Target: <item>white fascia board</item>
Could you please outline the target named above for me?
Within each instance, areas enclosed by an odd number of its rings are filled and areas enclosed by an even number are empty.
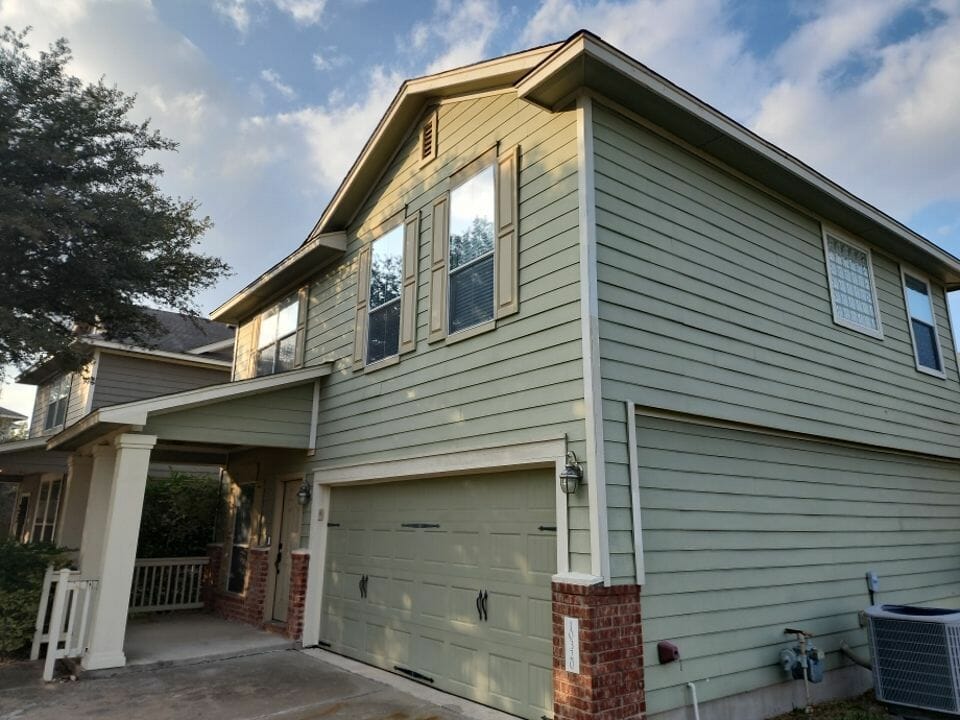
[[[47,438],[42,437],[20,440],[12,441],[0,443],[0,454],[4,454],[9,453],[46,447]]]
[[[146,425],[149,415],[178,411],[261,393],[281,388],[310,382],[330,374],[332,370],[332,362],[310,367],[246,380],[213,385],[149,399],[100,408],[97,412],[99,422],[123,425]]]
[[[232,348],[235,342],[235,338],[229,338],[220,341],[196,347],[187,351],[187,354],[192,355],[202,355],[206,353],[220,351]]]
[[[183,363],[229,369],[232,365],[231,361],[199,356],[194,354],[157,350],[110,341],[98,339],[84,339],[83,343],[92,347],[124,354],[140,355],[153,358],[179,361]]]

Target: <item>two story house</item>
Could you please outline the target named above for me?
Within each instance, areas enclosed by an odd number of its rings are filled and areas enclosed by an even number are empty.
[[[80,547],[86,500],[84,488],[75,488],[72,494],[76,507],[63,513],[64,480],[68,481],[68,453],[46,450],[47,439],[103,406],[229,381],[235,329],[225,324],[161,310],[147,311],[158,323],[158,331],[136,341],[129,339],[109,340],[102,330],[78,330],[76,342],[89,353],[90,361],[78,371],[64,371],[54,359],[45,359],[21,374],[17,381],[38,386],[28,434],[25,439],[0,444],[0,480],[19,484],[10,534],[22,542],[43,541],[74,548]],[[168,476],[172,470],[187,472],[211,472],[211,466],[173,465],[160,461],[151,465],[150,476]]]
[[[960,286],[959,260],[585,30],[560,43],[405,82],[304,243],[213,313],[214,320],[239,325],[231,383],[99,409],[50,438],[47,448],[87,459],[73,466],[90,484],[86,525],[104,530],[81,547],[81,572],[100,581],[82,664],[92,668],[122,665],[125,612],[146,469],[157,453],[221,452],[232,483],[231,512],[214,579],[233,612],[257,624],[282,622],[308,646],[321,646],[525,718],[683,718],[696,686],[704,717],[750,720],[793,707],[795,687],[778,664],[788,625],[815,633],[827,667],[823,696],[850,694],[869,685],[869,675],[842,657],[840,646],[866,647],[856,612],[869,603],[863,574],[878,573],[884,602],[960,603],[960,383],[946,293]],[[659,662],[658,643],[676,646],[681,662]]]

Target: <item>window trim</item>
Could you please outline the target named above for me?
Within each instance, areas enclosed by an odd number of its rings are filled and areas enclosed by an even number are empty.
[[[401,350],[400,345],[400,336],[403,320],[404,305],[403,300],[403,279],[406,248],[405,244],[406,210],[401,210],[376,228],[374,238],[369,242],[370,252],[370,259],[366,269],[367,301],[365,310],[366,318],[364,333],[363,358],[363,372],[370,372],[396,364],[400,361]],[[370,288],[373,277],[373,248],[376,242],[397,229],[400,229],[401,251],[401,264],[400,293],[397,298],[373,308],[370,298]],[[398,343],[397,352],[373,362],[369,362],[368,357],[369,350],[370,318],[372,312],[385,307],[392,302],[396,302],[399,308]]]
[[[445,343],[450,344],[495,329],[497,322],[497,252],[498,248],[497,225],[497,204],[499,200],[499,175],[497,171],[498,147],[496,145],[451,174],[447,195],[449,199],[446,218],[445,281],[444,315]],[[492,301],[490,318],[453,332],[450,331],[451,296],[450,225],[452,197],[454,191],[488,169],[493,169],[493,247],[491,251],[458,266],[454,272],[473,265],[488,258],[493,258],[492,279],[494,293]]]
[[[929,276],[901,263],[900,267],[901,291],[904,303],[904,307],[911,344],[915,367],[917,371],[934,377],[946,380],[946,365],[940,337],[939,325],[933,300],[932,285]],[[941,367],[940,371],[920,365],[917,349],[917,344],[913,326],[913,317],[910,310],[906,284],[906,279],[908,275],[913,279],[923,283],[926,287],[928,303],[933,321],[934,338]],[[921,323],[926,324],[924,320],[916,319]]]
[[[878,300],[876,281],[873,265],[872,254],[870,247],[834,227],[821,222],[821,233],[832,315],[834,324],[874,338],[878,340],[884,340],[883,323]],[[868,274],[871,288],[871,294],[877,325],[876,329],[863,326],[842,317],[838,314],[836,299],[836,282],[831,268],[829,243],[828,236],[839,242],[866,253]]]

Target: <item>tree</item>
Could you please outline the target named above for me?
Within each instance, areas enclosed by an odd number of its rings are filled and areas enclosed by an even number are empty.
[[[17,32],[8,27],[0,33],[0,364],[25,364],[42,355],[57,357],[65,369],[77,369],[85,359],[72,341],[75,326],[102,326],[111,338],[140,340],[159,329],[140,307],[145,304],[161,305],[196,315],[196,292],[211,286],[230,269],[219,259],[198,253],[194,248],[212,221],[198,215],[198,202],[165,196],[157,185],[163,169],[145,156],[177,149],[177,144],[149,127],[149,120],[138,124],[128,117],[136,98],[104,83],[87,84],[65,72],[72,55],[64,38],[36,56],[28,54],[27,31]]]

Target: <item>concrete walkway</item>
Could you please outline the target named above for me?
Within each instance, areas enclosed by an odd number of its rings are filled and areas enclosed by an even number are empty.
[[[369,673],[362,675],[340,668],[306,652],[286,650],[190,665],[168,667],[105,678],[45,684],[35,675],[0,666],[0,720],[79,720],[92,717],[101,720],[185,720],[483,720],[502,715],[410,683],[403,691],[402,679],[385,684]]]

